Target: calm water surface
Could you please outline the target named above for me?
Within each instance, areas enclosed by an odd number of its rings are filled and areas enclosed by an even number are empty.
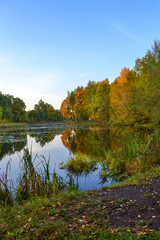
[[[27,147],[32,151],[32,159],[35,159],[34,164],[36,166],[40,160],[36,156],[38,153],[38,156],[44,155],[46,159],[50,158],[50,170],[52,173],[55,168],[56,173],[62,177],[67,180],[67,171],[59,167],[62,162],[66,163],[71,156],[78,152],[103,160],[105,157],[104,150],[108,150],[115,147],[115,145],[118,145],[117,130],[113,129],[105,129],[107,128],[80,125],[78,126],[68,126],[61,124],[55,124],[51,125],[36,125],[26,126],[12,127],[0,128],[0,174],[4,173],[6,170],[7,162],[11,159],[11,163],[8,178],[13,180],[15,184],[20,173],[21,165],[21,158],[23,153],[23,149]],[[98,163],[96,171],[92,171],[87,175],[81,174],[83,175],[77,176],[73,175],[75,181],[78,181],[81,190],[95,189],[99,188],[103,186],[111,185],[113,183],[112,179],[107,179],[106,183],[102,183],[102,180],[99,175],[101,167]]]

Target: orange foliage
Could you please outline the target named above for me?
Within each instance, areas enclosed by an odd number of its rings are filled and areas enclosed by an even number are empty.
[[[69,108],[70,108],[69,105],[69,99],[64,99],[61,105],[60,110],[64,118],[69,118],[67,119],[71,118],[71,114]]]
[[[119,120],[124,120],[126,117],[126,106],[128,102],[128,95],[125,88],[126,88],[125,84],[127,83],[127,74],[128,74],[130,70],[127,68],[123,68],[123,69],[121,72],[119,77],[111,84],[110,97],[110,105],[112,110],[114,114],[113,114],[112,118],[116,118],[115,117]]]
[[[84,154],[88,154],[88,146],[87,141],[88,143],[88,137],[89,137],[87,132],[83,132],[79,130],[76,130],[75,133],[75,139],[76,147],[76,151]]]
[[[71,148],[71,144],[69,140],[72,133],[72,130],[71,129],[67,129],[65,130],[64,130],[63,134],[62,132],[61,140],[64,146],[70,150]]]
[[[76,96],[75,99],[76,97],[76,104],[74,105],[75,111],[75,115],[77,118],[86,120],[87,116],[87,105],[86,98],[87,90],[85,89],[80,91],[79,91]]]
[[[127,81],[127,75],[130,70],[129,69],[129,68],[124,67],[121,72],[120,75],[117,80],[119,84],[124,85],[124,83],[128,82]]]

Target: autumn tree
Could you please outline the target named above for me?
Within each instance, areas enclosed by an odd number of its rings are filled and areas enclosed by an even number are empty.
[[[70,119],[72,115],[71,114],[70,110],[69,99],[67,98],[65,99],[64,99],[61,105],[60,110],[60,111],[64,118]]]
[[[129,101],[129,96],[126,90],[127,80],[127,74],[128,74],[130,70],[129,69],[124,67],[121,72],[119,77],[115,79],[115,81],[111,84],[110,97],[111,118],[112,121],[117,122],[125,122],[127,118],[128,111],[127,109]]]
[[[75,96],[76,102],[74,106],[75,112],[75,114],[76,118],[81,121],[86,120],[88,119],[87,104],[87,90],[85,89],[83,90],[82,90],[78,92],[77,93],[76,98]]]

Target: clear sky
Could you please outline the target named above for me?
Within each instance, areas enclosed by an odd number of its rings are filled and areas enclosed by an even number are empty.
[[[23,99],[27,106],[27,110],[32,109],[37,102],[41,99],[59,109],[62,101],[67,96],[67,90],[73,90],[78,86],[86,86],[89,80],[100,81],[106,78],[111,82],[118,76],[123,67],[133,68],[136,58],[144,56],[146,52],[153,44],[154,40],[160,40],[160,0],[98,0],[0,0],[0,91],[5,94],[10,94],[16,97]]]

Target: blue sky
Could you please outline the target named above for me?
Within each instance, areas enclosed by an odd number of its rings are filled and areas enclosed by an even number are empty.
[[[123,67],[133,68],[136,58],[144,56],[146,52],[153,44],[154,40],[160,40],[160,0],[136,0],[132,1],[124,0],[40,0],[0,0],[0,91],[5,94],[10,94],[24,100],[28,109],[32,109],[37,102],[41,99],[48,103],[52,104],[56,109],[60,108],[60,104],[67,94],[67,90],[73,90],[78,86],[86,86],[89,80],[100,81],[108,78],[111,83],[119,74]]]

